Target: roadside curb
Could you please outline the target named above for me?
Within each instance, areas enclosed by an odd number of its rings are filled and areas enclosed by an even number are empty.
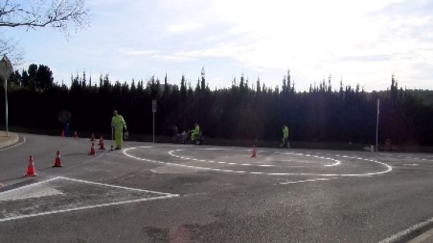
[[[409,241],[408,243],[424,243],[433,242],[433,229],[430,229],[430,230],[424,233]]]
[[[10,134],[15,137],[14,138],[8,141],[0,143],[0,149],[1,149],[14,144],[18,142],[19,141],[19,137],[18,135],[13,133],[14,134]]]

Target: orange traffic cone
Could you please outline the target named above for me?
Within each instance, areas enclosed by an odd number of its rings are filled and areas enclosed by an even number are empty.
[[[74,133],[74,138],[78,138],[78,135],[76,130]]]
[[[254,146],[252,152],[252,156],[250,157],[254,158],[257,157],[257,151],[255,145]]]
[[[57,150],[56,154],[55,165],[54,163],[53,167],[63,167],[61,161],[61,157],[60,152],[61,151]]]
[[[30,156],[29,159],[27,170],[26,174],[23,176],[28,177],[35,177],[39,175],[36,174],[33,158],[33,156]]]
[[[100,137],[99,146],[99,150],[105,150],[104,141],[102,136]]]
[[[91,138],[90,142],[91,140],[93,142],[95,140],[94,133],[92,133]]]
[[[65,131],[63,129],[61,132],[61,137],[65,137]]]
[[[96,153],[94,145],[94,144],[92,141],[91,149],[88,155],[95,155]]]

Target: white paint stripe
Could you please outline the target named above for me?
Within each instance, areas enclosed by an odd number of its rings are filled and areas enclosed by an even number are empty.
[[[16,192],[16,191],[20,190],[33,186],[41,184],[55,180],[56,180],[60,177],[56,177],[46,180],[37,182],[24,186],[20,187],[10,190],[2,192],[0,192],[0,195],[12,192]]]
[[[236,163],[227,163],[230,165],[236,165]]]
[[[207,162],[214,163],[216,162],[211,160]]]
[[[153,193],[165,195],[175,195],[177,194],[165,193],[160,192],[145,190],[136,188],[132,188],[128,187],[114,185],[101,183],[88,181],[84,180],[68,178],[69,177],[58,177],[57,179],[69,180],[70,181],[84,183],[94,185],[104,186],[109,187],[121,189],[136,191],[151,193]]]
[[[258,166],[263,167],[272,167],[275,165],[263,164],[262,165],[258,165]]]
[[[287,153],[285,154],[290,154],[303,156],[307,156],[307,157],[311,156],[317,158],[328,160],[334,161],[336,163],[325,165],[323,166],[328,167],[337,166],[341,164],[341,161],[330,158],[318,156],[306,154],[302,154],[298,153],[299,154],[293,153]],[[341,156],[337,154],[336,156],[340,157]],[[332,155],[328,155],[326,156],[330,156]],[[295,162],[297,161],[292,161]]]
[[[1,149],[0,148],[0,152],[9,150],[13,148],[17,147],[25,143],[26,143],[26,137],[23,137],[23,141],[20,143],[15,144],[11,146]]]
[[[389,243],[396,242],[400,239],[423,227],[431,223],[433,223],[433,218],[431,218],[425,221],[414,225],[409,228],[398,233],[394,235],[379,242],[380,243]]]
[[[157,197],[147,198],[132,200],[117,202],[101,204],[97,205],[80,207],[61,210],[57,210],[48,212],[34,214],[24,215],[0,219],[0,223],[3,222],[14,220],[29,218],[34,217],[43,216],[60,213],[70,212],[82,210],[99,208],[111,206],[115,206],[119,205],[135,203],[140,202],[156,200],[161,199],[166,199],[174,197],[177,197],[177,195],[166,195],[168,196],[163,196]]]
[[[291,181],[279,183],[280,185],[293,184],[308,182],[322,181],[326,181],[335,179],[339,179],[337,178],[318,178],[316,179],[311,179],[296,181]]]
[[[244,166],[249,166],[253,164],[240,164]]]
[[[366,173],[356,174],[331,174],[309,173],[276,173],[254,172],[242,172],[231,170],[224,170],[202,167],[185,165],[183,164],[174,163],[158,161],[153,161],[143,158],[138,157],[128,154],[128,151],[137,149],[141,147],[131,147],[126,149],[122,150],[122,153],[126,156],[133,159],[137,160],[153,162],[155,163],[169,165],[184,167],[196,169],[214,171],[218,171],[230,173],[244,173],[265,175],[278,176],[312,176],[335,177],[366,177],[380,175],[388,173],[392,171],[392,167],[385,163],[377,161],[372,162],[385,166],[387,169],[383,171]],[[356,157],[348,157],[355,159],[363,159]],[[220,163],[226,163],[224,162],[217,162]]]
[[[218,162],[216,163],[222,164],[226,164],[226,162]]]
[[[336,162],[332,164],[331,164],[323,165],[327,167],[337,166],[341,164],[341,161],[332,159],[329,159]]]

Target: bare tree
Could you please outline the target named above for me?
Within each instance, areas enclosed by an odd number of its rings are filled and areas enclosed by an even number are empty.
[[[67,37],[69,33],[70,26],[76,31],[89,25],[89,11],[85,6],[84,0],[6,0],[2,0],[0,3],[0,31],[10,28],[17,27],[23,27],[28,29],[26,30],[46,27],[50,27],[59,29],[64,32]],[[23,59],[23,54],[22,50],[18,48],[18,43],[11,38],[8,39],[4,37],[5,35],[0,32],[0,56],[6,53],[15,65],[21,63]]]
[[[18,47],[18,43],[11,38],[7,38],[4,37],[0,38],[0,56],[2,56],[5,54],[7,55],[14,65],[19,65],[22,63],[23,59],[23,51],[22,49]],[[0,36],[5,36],[1,33],[0,31]]]
[[[69,24],[73,24],[76,30],[82,27],[87,27],[88,23],[88,16],[89,10],[85,7],[84,0],[31,0],[27,1],[17,0],[5,0],[3,4],[0,4],[0,27],[25,27],[29,28],[46,27],[50,27],[59,28],[65,31],[67,30]]]

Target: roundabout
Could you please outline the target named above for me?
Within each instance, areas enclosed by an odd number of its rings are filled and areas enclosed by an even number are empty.
[[[392,171],[392,167],[385,163],[374,159],[358,156],[352,156],[336,154],[319,155],[295,150],[285,151],[274,149],[265,149],[258,152],[257,158],[251,158],[250,154],[250,150],[243,148],[219,148],[215,147],[205,148],[197,148],[191,147],[179,149],[145,146],[140,147],[131,147],[123,150],[123,154],[128,157],[135,160],[158,164],[162,166],[171,166],[187,168],[198,170],[211,171],[227,173],[278,176],[309,176],[332,177],[363,177],[380,175],[388,173]]]

